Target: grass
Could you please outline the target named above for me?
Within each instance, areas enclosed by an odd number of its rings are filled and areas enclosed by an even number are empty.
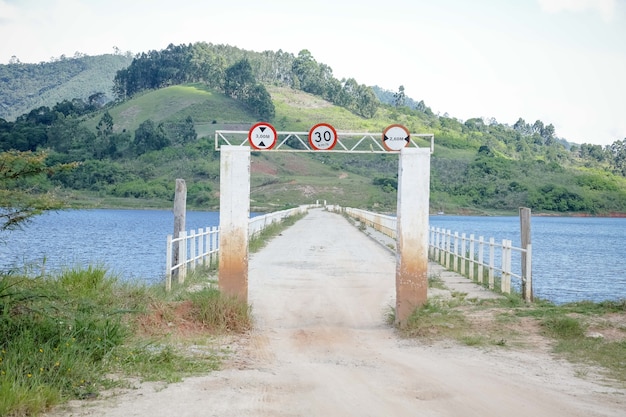
[[[451,293],[449,297],[433,297],[412,313],[404,327],[397,329],[402,336],[421,339],[427,341],[451,339],[468,346],[530,349],[537,348],[528,341],[544,338],[554,354],[581,366],[599,369],[601,374],[621,384],[626,384],[626,300],[595,303],[589,301],[559,305],[541,300],[531,303],[524,303],[517,295],[506,296],[500,299],[478,300],[468,299],[458,293]],[[435,277],[429,277],[429,287],[441,288],[443,283]],[[586,367],[576,373],[582,377],[591,374]],[[391,311],[388,315],[388,323],[394,323],[395,315]]]
[[[70,400],[96,397],[100,391],[117,386],[125,386],[129,377],[145,380],[178,381],[185,376],[204,373],[218,367],[225,354],[211,347],[210,338],[226,333],[243,332],[250,328],[251,322],[248,305],[226,296],[210,286],[190,294],[189,289],[202,283],[206,286],[206,272],[199,269],[183,285],[179,285],[170,293],[165,293],[161,285],[153,287],[138,283],[124,282],[97,265],[83,268],[72,268],[53,276],[26,276],[15,273],[0,274],[0,416],[29,416],[41,414],[53,406]],[[199,338],[204,341],[200,349],[188,350],[189,337]],[[188,333],[179,333],[184,328],[191,329]]]
[[[543,334],[555,341],[553,346],[555,352],[574,362],[601,367],[609,377],[626,383],[626,319],[626,300],[619,301],[607,301],[595,303],[589,301],[570,303],[558,306],[547,303],[540,303],[538,308],[525,311],[520,311],[519,315],[534,317],[540,324]],[[604,337],[603,334],[618,334],[610,338]],[[609,320],[612,316],[616,320]]]
[[[408,337],[450,337],[459,338],[467,324],[465,317],[461,311],[449,307],[451,306],[450,301],[436,298],[428,300],[422,307],[417,309],[411,314],[407,320],[406,326],[403,331],[404,335]]]
[[[211,341],[220,336],[244,333],[252,327],[251,307],[234,297],[223,294],[215,287],[215,281],[207,278],[216,271],[205,267],[196,268],[187,276],[184,284],[174,283],[171,291],[166,292],[162,284],[151,286],[142,283],[122,281],[100,266],[69,268],[54,276],[20,274],[15,272],[0,274],[0,406],[0,416],[33,416],[41,414],[52,407],[72,399],[96,398],[101,390],[128,385],[129,378],[152,381],[176,382],[187,376],[205,373],[218,368],[224,356],[230,353],[215,349]],[[268,227],[250,241],[250,251],[258,251],[269,240],[304,216],[296,215]]]
[[[181,120],[190,115],[197,122],[212,122],[215,115],[219,115],[217,122],[232,121],[255,121],[250,116],[242,104],[219,93],[197,84],[177,85],[139,94],[131,100],[125,102],[109,110],[115,122],[116,131],[128,130],[133,133],[145,119],[151,119],[157,123],[166,120]],[[101,116],[86,120],[85,125],[94,130]],[[205,132],[209,135],[213,134],[215,128],[221,128],[217,124],[213,124],[210,131]]]

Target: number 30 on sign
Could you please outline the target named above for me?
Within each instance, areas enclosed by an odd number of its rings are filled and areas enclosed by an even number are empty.
[[[332,149],[335,145],[337,141],[337,133],[333,126],[329,124],[324,123],[320,123],[312,127],[309,132],[309,143],[314,150],[328,150]]]

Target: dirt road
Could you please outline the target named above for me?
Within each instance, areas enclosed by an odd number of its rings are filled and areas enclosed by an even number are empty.
[[[385,322],[384,316],[394,302],[395,258],[389,251],[364,235],[340,216],[314,209],[310,214],[273,240],[250,260],[249,293],[257,328],[239,344],[238,352],[226,369],[165,387],[147,385],[117,397],[73,410],[72,415],[120,417],[139,416],[221,416],[325,417],[366,416],[481,416],[551,416],[626,416],[626,392],[576,377],[573,367],[544,353],[500,348],[475,348],[458,346],[452,342],[429,344],[400,338]]]

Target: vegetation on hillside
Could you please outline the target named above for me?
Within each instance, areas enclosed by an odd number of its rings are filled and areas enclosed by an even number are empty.
[[[39,179],[38,187],[46,191],[55,188],[113,204],[131,201],[170,206],[176,177],[188,180],[189,207],[217,208],[219,193],[219,154],[211,140],[216,129],[246,130],[258,120],[270,121],[281,131],[305,131],[321,121],[331,123],[340,131],[380,132],[391,123],[402,123],[412,132],[434,133],[436,147],[431,159],[431,205],[434,211],[459,212],[510,212],[523,205],[544,212],[607,214],[626,213],[626,139],[605,147],[587,144],[573,145],[558,137],[553,126],[538,120],[529,124],[521,118],[512,126],[478,118],[462,121],[446,115],[436,115],[422,102],[406,97],[402,85],[396,93],[360,85],[353,79],[335,80],[330,67],[316,61],[306,49],[295,55],[279,51],[258,53],[202,42],[138,54],[128,66],[118,71],[113,80],[116,101],[103,106],[96,101],[71,98],[21,114],[14,122],[0,119],[0,150],[30,151],[47,150],[50,164],[80,162],[78,169]],[[257,152],[253,153],[253,205],[267,209],[325,199],[333,203],[362,206],[383,211],[393,211],[395,202],[397,155],[356,155],[337,153],[292,154]],[[298,147],[297,140],[287,144]]]
[[[55,104],[67,100],[79,99],[87,102],[92,105],[103,105],[113,99],[113,78],[119,70],[128,66],[132,61],[132,55],[111,54],[96,56],[88,56],[77,53],[73,58],[62,56],[49,62],[42,62],[38,64],[22,64],[17,57],[13,58],[8,65],[0,65],[0,118],[12,121],[33,109],[44,106],[50,107]]]

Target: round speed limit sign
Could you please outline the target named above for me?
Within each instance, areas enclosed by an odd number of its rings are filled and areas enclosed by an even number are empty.
[[[333,126],[329,124],[324,123],[320,123],[312,127],[309,133],[309,142],[311,146],[314,150],[328,150],[332,149],[335,145],[337,141],[337,133]]]

